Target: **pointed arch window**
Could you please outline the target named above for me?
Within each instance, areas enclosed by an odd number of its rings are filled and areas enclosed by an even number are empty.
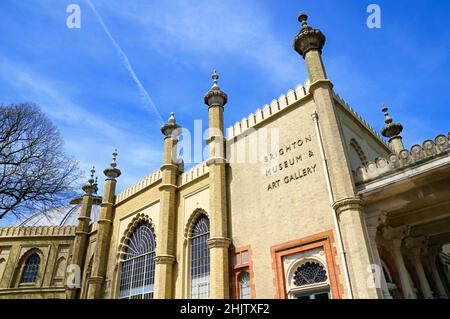
[[[143,222],[137,226],[130,238],[125,252],[125,256],[121,266],[121,277],[119,291],[119,298],[124,299],[152,299],[154,292],[155,257],[156,241],[155,232],[149,223]]]
[[[20,283],[23,284],[28,284],[35,283],[36,281],[40,266],[40,261],[41,261],[39,256],[37,253],[33,253],[27,260],[24,267]]]
[[[208,217],[205,215],[201,215],[195,224],[192,231],[191,246],[191,299],[208,299],[210,296],[210,252],[207,243],[210,237],[210,225]]]

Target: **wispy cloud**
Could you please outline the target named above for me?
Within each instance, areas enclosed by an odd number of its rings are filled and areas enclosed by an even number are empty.
[[[139,179],[147,173],[149,169],[158,165],[162,156],[161,151],[157,149],[158,145],[147,143],[141,136],[137,136],[131,131],[120,129],[117,124],[109,122],[107,116],[97,116],[89,106],[82,106],[72,100],[69,95],[67,85],[56,82],[36,73],[31,69],[8,59],[0,58],[0,67],[3,71],[0,75],[0,81],[22,92],[28,92],[22,97],[26,100],[30,100],[38,104],[63,131],[67,149],[69,153],[77,158],[82,169],[87,172],[94,164],[98,169],[98,173],[101,177],[101,170],[110,162],[112,149],[117,147],[120,153],[119,162],[123,171],[119,189],[125,187]]]
[[[142,84],[140,80],[136,74],[127,56],[115,39],[104,22],[101,16],[98,12],[96,8],[90,0],[86,0],[86,1],[94,13],[98,21],[115,48],[119,57],[120,57],[121,61],[128,72],[137,86],[141,96],[151,112],[155,114],[159,118],[162,124],[164,122],[161,115],[147,91]]]
[[[205,68],[209,68],[216,63],[222,63],[232,60],[256,66],[266,74],[269,81],[284,83],[297,80],[300,71],[292,67],[299,63],[298,58],[279,36],[276,31],[276,26],[278,22],[268,15],[259,2],[255,1],[200,1],[171,0],[154,2],[141,2],[137,5],[114,2],[105,6],[109,13],[126,19],[129,25],[137,24],[141,33],[140,37],[149,45],[157,49],[168,58],[174,54],[188,53],[190,62],[200,62]]]

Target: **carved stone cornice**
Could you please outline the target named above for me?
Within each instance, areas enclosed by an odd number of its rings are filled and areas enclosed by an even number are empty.
[[[215,237],[217,238],[212,238],[207,241],[207,244],[209,249],[216,248],[228,248],[232,242],[231,239],[223,237]]]

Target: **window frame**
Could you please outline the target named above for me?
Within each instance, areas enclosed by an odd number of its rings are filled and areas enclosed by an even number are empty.
[[[153,299],[155,292],[155,276],[156,264],[155,260],[157,243],[155,230],[151,222],[147,220],[140,220],[132,229],[128,234],[128,239],[124,253],[125,258],[121,259],[118,275],[118,282],[117,299]],[[138,246],[143,245],[143,240],[139,241],[145,233],[137,233],[142,227],[146,227],[150,230],[151,238],[145,238],[150,241],[152,250],[127,258],[128,251],[132,242],[136,235],[141,236],[135,241]],[[125,282],[123,275],[129,275],[124,273],[124,265],[128,265],[131,264],[130,273],[132,275],[127,278],[128,289],[121,290],[123,280]],[[149,292],[145,291],[147,276],[148,267],[153,280],[150,280],[150,285],[154,288]],[[140,275],[143,277],[136,281],[134,272],[136,269],[141,271]],[[138,294],[133,294],[133,289],[142,288],[142,293]],[[144,261],[144,267],[139,268],[141,259]],[[136,287],[132,285],[138,283],[142,280],[142,283]],[[127,292],[127,294],[122,296],[122,291]],[[150,298],[146,297],[148,294]],[[150,266],[148,263],[150,260]]]
[[[247,272],[250,277],[250,283],[251,299],[256,299],[256,294],[254,281],[254,277],[252,257],[252,251],[251,246],[245,246],[243,247],[235,248],[230,249],[230,261],[231,275],[230,277],[231,283],[230,287],[231,291],[230,295],[232,299],[241,299],[240,283],[239,280],[240,276],[243,272]],[[242,258],[243,254],[247,254],[248,258],[247,262],[242,262]]]
[[[188,249],[187,277],[187,281],[188,283],[187,288],[187,293],[190,299],[194,299],[193,294],[193,281],[194,279],[192,275],[193,259],[193,239],[200,238],[204,236],[206,238],[205,242],[206,250],[208,257],[208,272],[207,276],[208,278],[207,282],[208,288],[208,297],[204,298],[197,298],[200,299],[207,299],[211,298],[211,269],[210,250],[208,246],[208,240],[209,242],[211,232],[209,216],[203,211],[199,211],[191,224],[187,245]],[[208,227],[207,232],[202,233],[198,234],[194,234],[194,229],[201,221],[203,217],[208,221],[207,227]]]

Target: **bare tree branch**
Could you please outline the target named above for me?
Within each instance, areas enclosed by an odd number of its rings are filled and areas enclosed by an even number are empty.
[[[32,211],[41,210],[63,203],[73,194],[73,186],[80,176],[77,162],[65,153],[63,147],[63,141],[59,131],[41,111],[38,106],[30,103],[6,106],[0,105],[0,220],[7,214],[12,214],[18,217],[28,216]]]

